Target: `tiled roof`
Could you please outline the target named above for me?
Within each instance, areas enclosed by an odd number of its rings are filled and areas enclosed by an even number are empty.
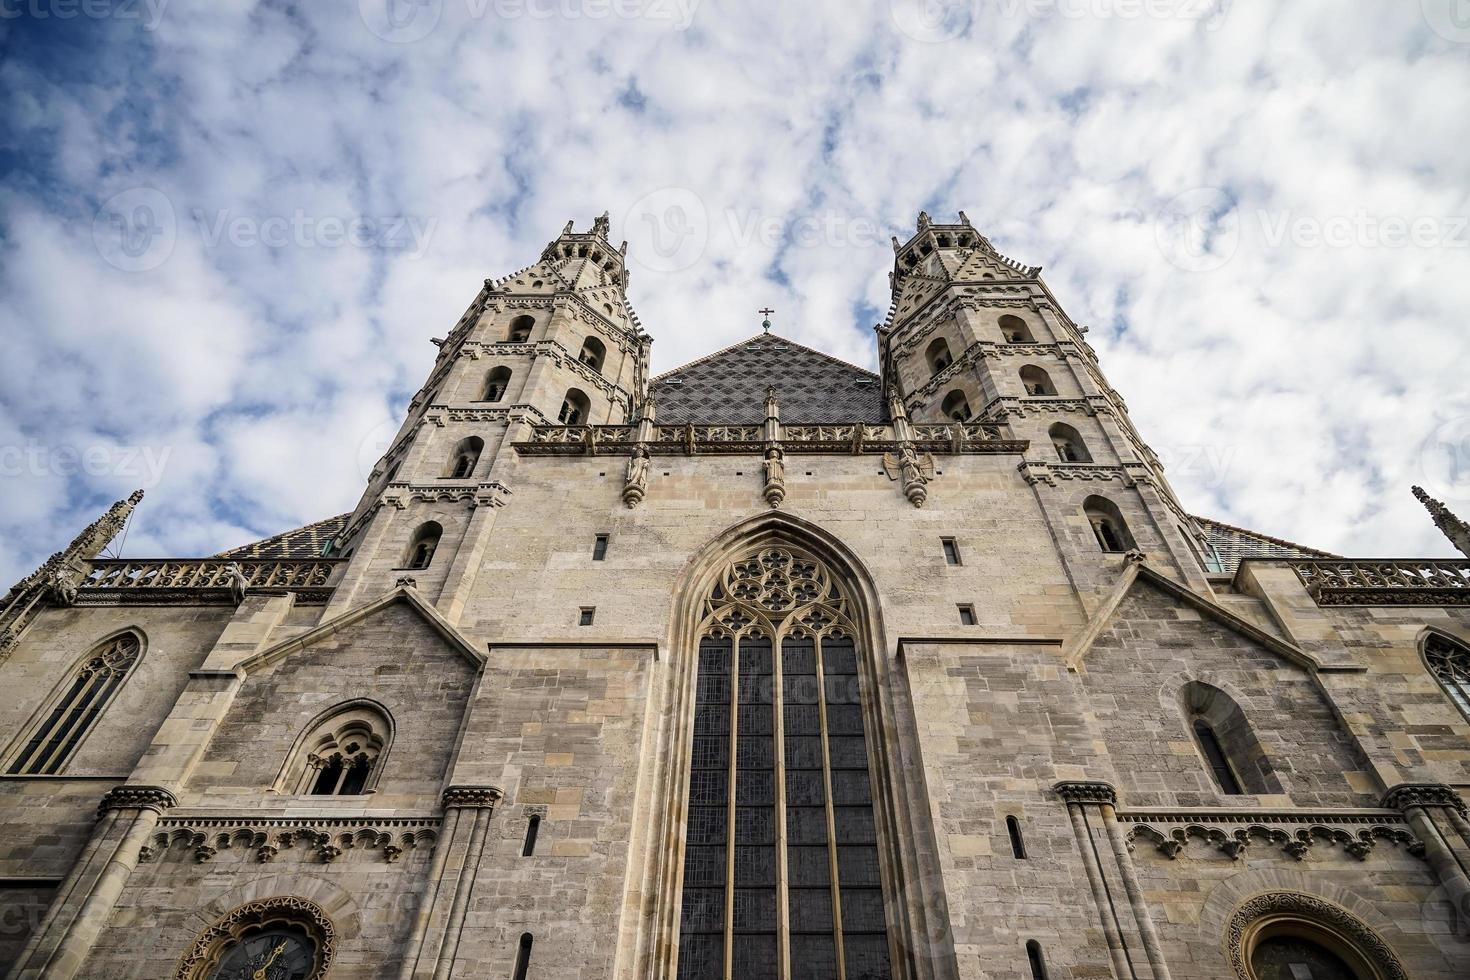
[[[1342,556],[1300,545],[1267,535],[1200,517],[1195,517],[1219,557],[1224,571],[1233,574],[1243,560],[1254,558],[1288,559],[1293,558],[1338,558]]]
[[[774,334],[758,334],[750,339],[690,363],[653,379],[651,390],[656,402],[658,423],[757,424],[765,421],[765,403],[768,387],[776,389],[783,424],[807,424],[861,421],[880,424],[887,415],[878,375]]]
[[[345,528],[351,513],[326,519],[255,542],[222,552],[215,557],[266,560],[276,559],[291,560],[321,557],[328,542]]]

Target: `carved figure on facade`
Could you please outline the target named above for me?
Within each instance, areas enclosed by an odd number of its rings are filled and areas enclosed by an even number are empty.
[[[625,482],[621,497],[627,507],[634,508],[645,497],[650,463],[648,450],[640,445],[629,458],[626,467]]]
[[[785,471],[783,453],[779,448],[773,447],[767,450],[764,463],[765,477],[763,496],[771,507],[778,508],[786,496],[785,483]]]
[[[927,485],[936,475],[935,462],[932,453],[925,453],[921,458],[915,451],[911,443],[902,443],[897,454],[890,452],[884,454],[884,466],[890,480],[901,480],[901,487],[908,500],[916,507],[922,507],[927,499]]]

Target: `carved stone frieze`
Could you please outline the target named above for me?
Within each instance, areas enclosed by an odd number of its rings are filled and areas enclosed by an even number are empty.
[[[1359,860],[1366,860],[1383,841],[1403,847],[1409,854],[1421,858],[1425,849],[1399,815],[1319,812],[1291,813],[1262,813],[1223,811],[1214,813],[1120,812],[1117,819],[1129,828],[1126,837],[1130,851],[1138,840],[1150,841],[1163,855],[1174,860],[1192,841],[1214,848],[1232,859],[1239,859],[1248,849],[1261,847],[1276,848],[1297,861],[1305,860],[1314,847],[1339,848]]]
[[[243,818],[178,816],[163,818],[145,846],[140,850],[139,861],[147,863],[175,859],[207,864],[223,855],[239,855],[238,859],[267,864],[282,859],[311,860],[329,864],[350,852],[374,852],[391,864],[407,851],[432,848],[440,830],[440,818]]]
[[[410,503],[423,502],[465,504],[472,508],[484,506],[500,507],[504,505],[512,492],[508,487],[497,481],[490,482],[435,485],[400,483],[390,483],[382,495],[382,502],[403,511]]]
[[[1470,559],[1388,559],[1366,560],[1334,559],[1290,560],[1290,565],[1319,606],[1470,606]]]

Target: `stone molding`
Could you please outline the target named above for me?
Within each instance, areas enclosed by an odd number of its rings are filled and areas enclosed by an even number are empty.
[[[467,504],[471,509],[483,506],[498,507],[504,506],[512,492],[509,487],[499,481],[477,482],[470,481],[457,483],[445,481],[447,485],[415,484],[404,482],[390,483],[382,493],[381,503],[403,511],[409,504],[418,502]]]
[[[1384,794],[1383,805],[1388,808],[1405,811],[1413,807],[1427,808],[1432,807],[1455,809],[1463,815],[1467,813],[1467,804],[1453,788],[1445,784],[1429,783],[1407,783],[1393,786]]]
[[[1116,789],[1109,783],[1101,781],[1064,781],[1054,785],[1053,789],[1062,800],[1069,804],[1107,806],[1116,806],[1118,799]]]
[[[1287,560],[1318,606],[1470,606],[1470,559],[1387,559],[1365,560],[1339,559]]]
[[[1409,975],[1390,947],[1371,929],[1347,911],[1330,902],[1315,896],[1292,892],[1272,892],[1255,897],[1242,904],[1233,915],[1227,933],[1227,954],[1237,980],[1252,980],[1253,974],[1247,961],[1250,951],[1246,946],[1246,935],[1260,919],[1280,917],[1296,918],[1320,925],[1347,938],[1359,954],[1369,959],[1387,980],[1409,980]]]
[[[456,808],[479,808],[492,809],[503,799],[503,792],[498,787],[483,785],[461,785],[448,787],[442,796],[442,805],[445,809]]]
[[[160,814],[176,806],[178,800],[169,790],[158,786],[144,786],[122,785],[114,788],[104,795],[98,806],[98,817],[112,810],[129,809],[151,810]]]

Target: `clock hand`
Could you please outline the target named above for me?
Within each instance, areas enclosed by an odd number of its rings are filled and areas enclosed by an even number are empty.
[[[252,976],[252,980],[267,980],[267,970],[278,957],[283,953],[286,948],[287,943],[283,942],[272,951],[270,956],[266,961]]]

